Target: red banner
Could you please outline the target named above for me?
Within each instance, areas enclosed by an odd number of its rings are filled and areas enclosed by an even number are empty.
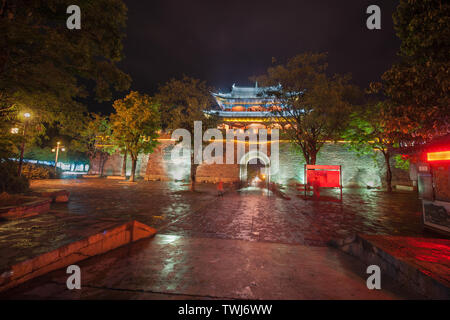
[[[340,166],[322,165],[307,165],[306,168],[307,180],[307,184],[311,185],[316,184],[320,187],[324,187],[337,188],[341,187]]]

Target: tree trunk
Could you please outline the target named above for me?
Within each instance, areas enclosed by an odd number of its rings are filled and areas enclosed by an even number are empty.
[[[102,152],[100,154],[100,176],[103,176],[104,166],[106,162],[107,158],[107,154],[106,154]]]
[[[87,174],[94,174],[93,171],[94,173],[93,169],[94,167],[93,165],[95,161],[95,159],[92,155],[91,153],[89,156],[89,170]]]
[[[316,163],[317,155],[318,151],[314,151],[306,152],[308,151],[304,152],[306,151],[303,152],[306,164],[311,165],[315,165]]]
[[[296,136],[297,143],[296,141],[296,143],[300,148],[303,154],[305,161],[307,165],[316,165],[317,155],[322,146],[323,145],[317,142],[319,141],[314,141],[310,140],[306,141],[300,136]]]
[[[315,165],[316,164],[317,152],[318,151],[312,151],[310,154],[310,163],[308,164],[313,165]]]
[[[134,182],[135,180],[135,172],[136,168],[137,158],[135,160],[132,156],[132,162],[131,173],[130,180],[128,181]]]
[[[190,174],[190,178],[191,182],[190,189],[191,191],[195,191],[196,177],[196,173],[198,165],[194,163],[194,157],[192,154],[191,159]]]
[[[197,164],[192,164],[191,167],[191,175],[190,173],[191,179],[191,191],[195,191],[196,177],[196,172],[199,165]]]
[[[390,163],[390,153],[388,152],[384,153],[383,153],[385,158],[386,168],[386,180],[387,190],[388,192],[392,192],[392,175]]]
[[[121,176],[124,177],[126,176],[127,162],[127,151],[126,149],[123,157],[123,162],[122,167]]]

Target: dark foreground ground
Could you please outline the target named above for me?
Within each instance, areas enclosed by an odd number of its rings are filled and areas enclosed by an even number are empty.
[[[305,201],[289,191],[290,201],[252,189],[227,192],[223,198],[218,198],[213,185],[199,185],[198,191],[194,193],[181,183],[152,182],[129,183],[103,179],[51,180],[33,183],[32,188],[64,188],[71,192],[70,202],[66,204],[53,204],[50,213],[17,221],[0,223],[0,271],[7,266],[103,230],[118,223],[135,219],[158,229],[158,235],[153,239],[145,240],[78,263],[82,271],[82,289],[70,291],[65,286],[66,270],[59,270],[29,282],[0,295],[2,299],[29,298],[75,299],[138,298],[184,298],[315,299],[389,299],[418,297],[398,286],[392,279],[384,277],[381,291],[367,290],[365,266],[354,258],[325,245],[331,239],[344,238],[354,233],[370,233],[412,236],[423,236],[420,218],[420,204],[415,193],[399,193],[389,194],[379,191],[359,189],[345,189],[343,203],[327,201]]]

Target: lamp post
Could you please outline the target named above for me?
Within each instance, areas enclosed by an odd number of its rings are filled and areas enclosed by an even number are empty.
[[[55,159],[55,174],[57,170],[57,166],[59,154],[59,150],[63,151],[64,153],[65,149],[64,147],[59,144],[61,144],[58,140],[56,148],[52,149],[52,152],[56,152]]]
[[[25,146],[25,136],[28,123],[28,119],[31,117],[30,113],[24,113],[23,115],[25,119],[24,123],[23,138],[22,144],[21,147],[21,151],[18,169],[18,175],[21,176],[23,163],[24,150]],[[15,131],[14,132],[18,132],[16,131]],[[12,132],[14,131],[10,131]]]

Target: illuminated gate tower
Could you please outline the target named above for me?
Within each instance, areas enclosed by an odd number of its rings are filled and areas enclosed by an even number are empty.
[[[281,85],[273,87],[258,87],[257,82],[254,87],[238,87],[233,84],[231,92],[227,93],[212,93],[221,111],[209,111],[209,113],[213,113],[220,117],[222,121],[219,128],[224,129],[254,129],[256,133],[258,129],[265,128],[270,134],[271,128],[280,127],[272,122],[269,127],[267,125],[273,117],[272,110],[280,110],[282,106],[273,95],[268,95],[267,92],[273,92],[281,89]]]
[[[280,128],[274,120],[272,110],[279,110],[284,107],[274,96],[267,96],[267,92],[273,92],[281,89],[281,86],[267,87],[260,87],[256,85],[252,87],[238,87],[234,85],[229,93],[212,93],[217,103],[217,107],[204,112],[211,114],[217,114],[221,120],[220,127],[224,129],[252,130],[257,134],[259,128],[265,128],[271,136],[268,141],[272,139],[271,128]],[[384,164],[384,158],[379,156],[379,166],[367,166],[373,160],[371,155],[361,157],[350,151],[345,147],[334,143],[324,145],[318,159],[318,164],[330,164],[342,165],[343,171],[342,177],[344,186],[376,187],[381,185],[383,173],[377,168]],[[262,144],[258,140],[258,152],[251,152],[249,143],[245,142],[245,154],[237,160],[237,149],[234,150],[235,160],[234,164],[212,164],[202,163],[197,169],[197,182],[216,182],[220,179],[224,182],[248,182],[258,174],[262,172],[262,167],[273,167],[272,162],[271,148],[267,144],[266,155],[259,151]],[[174,181],[189,180],[190,170],[190,162],[178,163],[171,161],[171,152],[175,143],[170,137],[160,137],[160,143],[151,154],[140,154],[137,166],[137,175],[143,177],[147,180],[156,180]],[[268,177],[271,181],[283,184],[288,184],[290,180],[303,181],[304,167],[304,160],[301,153],[292,151],[290,141],[279,140],[279,172]],[[120,176],[123,162],[123,156],[119,152],[109,157],[103,166],[103,174]],[[409,185],[409,175],[405,175],[404,171],[393,167],[393,184]],[[100,174],[100,159],[92,163],[90,174]],[[256,157],[259,163],[253,164],[249,162]],[[226,146],[224,146],[224,156],[226,156]],[[131,162],[126,166],[131,169]],[[128,156],[128,162],[132,161]]]
[[[238,87],[233,84],[231,92],[225,93],[212,93],[220,110],[210,110],[205,112],[210,114],[214,114],[220,118],[220,122],[219,129],[232,130],[249,130],[250,133],[258,134],[258,129],[266,129],[270,136],[273,128],[280,128],[279,124],[275,123],[274,115],[272,111],[282,109],[282,104],[278,101],[274,95],[269,94],[269,92],[275,92],[281,89],[281,85],[269,87],[259,87],[256,82],[254,87]],[[271,147],[266,145],[263,152],[250,150],[246,143],[245,152],[241,159],[237,159],[237,167],[239,174],[239,181],[253,184],[259,182],[268,182],[272,171],[270,168],[272,164],[269,158],[271,153]],[[258,145],[262,142],[258,141]]]

